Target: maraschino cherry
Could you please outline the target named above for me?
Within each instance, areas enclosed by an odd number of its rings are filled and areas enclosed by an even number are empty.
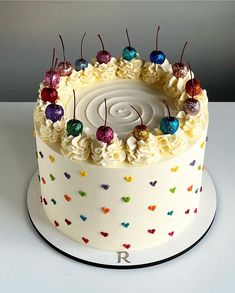
[[[158,50],[158,42],[160,26],[159,25],[157,29],[156,40],[156,50],[152,51],[150,55],[150,60],[152,63],[159,64],[163,64],[166,58],[165,54],[162,51]]]
[[[65,49],[63,39],[61,35],[59,35],[59,36],[61,42],[63,53],[63,61],[59,63],[58,67],[58,71],[61,77],[62,76],[69,76],[72,72],[73,68],[71,63],[66,60],[65,55]]]
[[[54,66],[52,70],[51,71],[50,86],[48,87],[44,87],[41,92],[41,99],[45,102],[55,103],[55,102],[58,98],[58,93],[56,89],[54,87],[53,89],[52,83],[53,73],[56,67],[58,59],[56,58]]]
[[[99,64],[105,63],[106,65],[109,61],[110,63],[111,58],[111,54],[107,51],[105,50],[104,45],[104,44],[100,35],[99,33],[98,36],[100,40],[102,47],[102,51],[99,51],[97,54],[96,58]]]
[[[160,123],[160,127],[161,131],[165,134],[173,134],[178,130],[179,126],[179,120],[175,117],[171,116],[169,107],[165,101],[163,101],[166,107],[168,112],[168,116],[165,117],[161,119]]]
[[[124,60],[130,61],[135,58],[136,58],[137,54],[137,52],[135,48],[131,47],[130,39],[129,36],[127,28],[126,29],[126,34],[129,46],[125,47],[123,50],[122,55]]]
[[[49,104],[46,108],[45,110],[45,114],[46,118],[52,121],[53,123],[57,121],[60,121],[61,119],[64,115],[64,111],[63,107],[57,104]]]
[[[46,71],[45,76],[44,74],[44,79],[43,83],[47,86],[50,86],[51,82],[51,74],[52,76],[52,87],[57,87],[60,81],[60,75],[58,71],[54,69],[52,68],[54,68],[55,54],[55,48],[53,48],[52,58],[52,62],[50,70]]]
[[[184,102],[183,107],[184,110],[186,114],[188,114],[192,116],[196,116],[200,111],[200,102],[196,99],[194,97],[195,93],[194,89],[196,89],[194,85],[195,78],[194,80],[192,77],[192,73],[190,65],[190,62],[189,64],[190,73],[191,77],[191,80],[192,88],[190,88],[190,90],[187,91],[187,88],[186,90],[187,92],[191,97],[186,99]],[[198,88],[197,92],[200,93],[201,89],[199,80],[195,80],[197,81],[200,88],[200,92]],[[189,94],[188,91],[189,91],[191,93]]]
[[[188,63],[191,76],[191,79],[186,82],[185,89],[188,95],[191,96],[195,96],[199,94],[200,94],[201,90],[201,88],[200,81],[198,79],[192,78],[192,73],[189,61]]]
[[[84,35],[82,37],[80,47],[80,54],[81,58],[77,60],[76,59],[75,66],[75,70],[78,71],[83,70],[88,67],[88,61],[84,59],[83,58],[83,41],[86,34],[85,32]]]
[[[141,140],[146,141],[148,139],[150,131],[149,130],[145,124],[144,126],[143,120],[140,114],[137,110],[137,109],[130,105],[135,111],[138,115],[140,119],[141,123],[140,125],[135,126],[135,128],[133,130],[133,135],[137,140]]]
[[[76,102],[76,96],[74,88],[73,90],[74,106],[74,108],[73,119],[72,119],[67,122],[67,131],[68,135],[71,135],[75,137],[81,134],[83,130],[83,123],[79,120],[77,120],[75,116]]]
[[[186,41],[182,51],[181,54],[179,63],[177,63],[173,64],[172,68],[173,72],[173,74],[177,79],[179,78],[183,78],[187,75],[188,71],[188,69],[186,65],[182,63],[182,61],[185,49],[187,45],[187,41]]]
[[[96,132],[96,136],[97,140],[102,142],[105,143],[110,144],[114,137],[114,132],[112,128],[106,125],[107,123],[107,105],[106,99],[104,99],[105,105],[105,121],[104,125],[99,127]]]

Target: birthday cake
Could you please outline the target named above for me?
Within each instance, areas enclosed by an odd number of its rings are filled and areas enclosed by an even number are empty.
[[[200,212],[200,197],[203,193],[202,180],[204,168],[204,155],[207,138],[208,116],[208,102],[206,90],[202,89],[199,80],[195,79],[190,66],[183,65],[182,60],[186,42],[179,62],[171,65],[163,52],[157,48],[150,55],[150,61],[143,61],[137,52],[131,45],[126,31],[129,43],[124,49],[121,58],[114,58],[104,47],[101,37],[102,49],[89,63],[83,58],[82,49],[83,37],[81,43],[81,58],[76,61],[74,68],[66,59],[57,65],[54,48],[51,68],[46,72],[44,80],[40,85],[38,98],[34,112],[34,120],[41,193],[40,199],[45,213],[54,227],[80,244],[96,248],[114,251],[142,249],[159,245],[178,236]],[[63,41],[60,36],[62,44],[64,53]]]

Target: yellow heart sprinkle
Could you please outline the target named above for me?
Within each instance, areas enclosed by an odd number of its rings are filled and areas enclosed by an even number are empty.
[[[88,176],[88,173],[82,170],[81,169],[80,174],[83,178],[84,177]]]
[[[131,176],[125,176],[124,178],[127,182],[131,182],[135,179]]]
[[[53,156],[49,155],[49,159],[51,163],[55,162],[55,158]]]
[[[202,148],[206,147],[205,146],[205,142],[203,141],[200,146]]]
[[[179,168],[177,165],[176,167],[172,167],[171,170],[173,172],[177,172]]]

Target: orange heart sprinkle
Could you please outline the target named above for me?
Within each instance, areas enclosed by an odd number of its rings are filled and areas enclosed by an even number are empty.
[[[152,206],[148,206],[148,208],[150,211],[154,211],[156,209],[156,205],[150,205]]]
[[[193,187],[193,185],[189,186],[187,189],[190,193],[192,191]]]
[[[67,202],[68,200],[68,202],[72,200],[72,197],[69,196],[65,194],[64,197]]]
[[[110,209],[106,207],[103,207],[102,210],[104,213],[105,214],[109,213],[110,211]]]

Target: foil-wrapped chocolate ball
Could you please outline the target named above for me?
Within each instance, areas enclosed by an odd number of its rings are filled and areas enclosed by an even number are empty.
[[[201,90],[202,90],[201,87],[200,82],[199,80],[194,78],[195,79],[191,79],[186,82],[185,89],[188,95],[192,97],[193,97],[200,94]]]
[[[137,125],[133,130],[133,135],[137,140],[141,140],[146,141],[149,137],[150,132],[146,125],[140,124],[141,125]]]
[[[63,107],[57,104],[50,104],[46,107],[45,112],[45,114],[46,118],[52,121],[53,122],[60,121],[61,119],[64,115],[64,111]]]
[[[161,119],[160,123],[160,127],[161,131],[165,134],[173,134],[178,130],[179,126],[179,120],[175,117],[165,117]]]
[[[71,135],[75,137],[81,134],[83,130],[83,124],[80,120],[74,119],[72,119],[67,122],[67,131],[68,135]]]
[[[197,99],[193,98],[188,98],[184,101],[183,108],[186,114],[188,114],[192,116],[196,116],[200,111],[200,103]]]
[[[114,137],[114,132],[112,128],[108,126],[101,126],[97,129],[96,134],[96,136],[97,140],[102,142],[105,143],[110,144]]]
[[[77,60],[76,59],[75,65],[75,69],[76,71],[85,70],[88,66],[88,61],[84,60],[86,59],[81,58]]]
[[[166,58],[165,54],[161,51],[157,51],[155,50],[151,52],[150,57],[150,61],[155,64],[161,64],[159,65],[163,64]]]
[[[111,54],[107,51],[103,50],[105,51],[99,51],[97,54],[96,58],[98,63],[101,64],[105,63],[106,64],[110,62],[111,58]]]
[[[44,87],[41,92],[41,99],[45,102],[55,103],[55,102],[58,98],[58,93],[56,89],[51,87]]]
[[[173,74],[177,79],[179,78],[183,78],[187,75],[188,71],[188,69],[186,65],[182,63],[175,63],[175,65],[174,63],[172,67],[173,73]]]
[[[125,47],[123,50],[122,55],[124,60],[130,61],[135,58],[136,58],[137,54],[137,52],[135,48],[129,47]]]
[[[44,80],[43,82],[46,86],[50,86],[50,85],[55,88],[59,85],[60,79],[60,75],[58,71],[56,70],[49,70],[48,72],[47,70],[44,76]]]
[[[65,62],[60,62],[58,65],[57,71],[59,72],[60,76],[69,76],[72,72],[73,68],[71,63],[67,61]]]

